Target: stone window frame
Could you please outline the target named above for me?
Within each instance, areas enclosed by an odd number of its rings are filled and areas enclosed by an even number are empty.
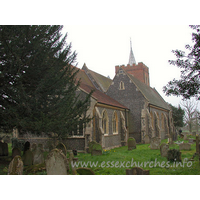
[[[122,80],[119,85],[119,90],[125,90],[124,82]]]
[[[113,112],[112,121],[112,129],[113,135],[117,135],[119,133],[118,128],[118,116],[116,111]]]
[[[104,109],[102,112],[102,128],[104,135],[108,135],[109,133],[109,119],[107,111]]]

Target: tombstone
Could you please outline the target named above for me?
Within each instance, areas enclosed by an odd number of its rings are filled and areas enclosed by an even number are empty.
[[[19,148],[15,147],[12,149],[12,158],[13,158],[18,155],[21,157],[21,150]]]
[[[134,138],[128,138],[128,150],[136,149],[136,142]]]
[[[23,155],[24,155],[26,151],[30,149],[30,142],[28,140],[24,145]]]
[[[67,159],[66,157],[60,149],[53,149],[48,155],[46,161],[45,160],[47,175],[67,175],[67,168],[68,164]]]
[[[160,152],[162,157],[167,157],[167,153],[169,149],[169,145],[164,143],[162,144],[161,144],[160,148]]]
[[[43,152],[39,146],[37,147],[36,147],[32,153],[33,153],[33,165],[37,164],[41,164],[44,163],[44,156]]]
[[[191,148],[191,144],[187,143],[181,143],[183,144],[179,144],[179,150],[190,150]]]
[[[151,138],[150,147],[150,148],[154,150],[159,149],[160,149],[160,139],[155,137],[153,138]]]
[[[150,142],[150,139],[148,135],[145,135],[144,139],[144,143],[147,144],[151,143]]]
[[[183,140],[187,140],[187,136],[188,135],[184,134]]]
[[[131,169],[126,169],[126,175],[149,175],[150,173],[150,171],[148,170],[142,170],[144,169],[137,167],[135,167]]]
[[[102,146],[98,143],[93,141],[89,143],[89,151],[90,151],[92,156],[98,155],[102,155]]]
[[[77,169],[76,170],[79,175],[95,175],[95,174],[90,168],[86,168],[82,167]]]
[[[33,165],[33,154],[31,150],[29,149],[30,150],[26,150],[24,155],[22,157],[23,162],[25,166],[28,166]]]
[[[10,163],[8,169],[8,175],[23,175],[23,162],[20,156],[18,156],[18,155],[14,157]]]
[[[174,161],[181,162],[182,161],[181,157],[181,153],[180,150],[175,149],[171,149],[169,150],[168,151],[167,156],[167,160],[171,162],[176,162]]]
[[[194,144],[194,139],[189,139],[188,142],[190,144]]]
[[[66,157],[67,153],[67,150],[64,144],[63,143],[59,143],[56,147],[58,149],[62,150],[63,153]]]
[[[8,144],[3,142],[4,143],[0,142],[0,156],[8,156]]]

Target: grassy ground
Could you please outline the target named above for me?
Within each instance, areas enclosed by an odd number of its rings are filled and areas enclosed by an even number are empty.
[[[150,175],[200,175],[200,167],[199,162],[196,157],[194,161],[189,161],[195,153],[196,149],[195,144],[191,145],[191,151],[182,151],[182,161],[188,159],[188,161],[184,163],[182,162],[182,166],[179,166],[175,163],[168,163],[166,158],[161,157],[160,150],[152,150],[149,148],[149,144],[138,144],[136,149],[129,151],[128,150],[127,146],[117,148],[107,151],[104,150],[102,156],[91,156],[91,154],[78,153],[79,167],[85,163],[84,167],[92,168],[96,175],[126,175],[126,169],[129,168],[136,166],[136,165],[144,169],[150,170]],[[26,167],[24,170],[24,174],[32,174],[45,175],[46,173],[45,168],[45,164],[37,166],[31,167]],[[4,158],[2,163],[2,156],[0,159],[0,174],[5,175],[7,174],[5,166],[7,168],[11,159],[11,156]],[[178,145],[175,144],[170,146],[170,149],[179,149]],[[11,155],[11,147],[9,144],[9,155]],[[163,139],[162,143],[166,143],[168,141]],[[45,156],[47,155],[47,152],[44,152]],[[183,140],[179,138],[179,140]]]

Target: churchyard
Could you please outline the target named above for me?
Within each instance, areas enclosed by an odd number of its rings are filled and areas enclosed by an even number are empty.
[[[88,153],[78,153],[74,155],[72,152],[67,152],[65,148],[62,145],[58,146],[62,151],[58,149],[50,152],[43,151],[39,148],[33,145],[31,150],[27,150],[28,159],[22,156],[22,160],[27,160],[22,163],[20,156],[12,160],[13,155],[11,143],[8,143],[8,156],[0,156],[0,174],[3,175],[12,174],[13,165],[18,170],[18,174],[31,175],[62,174],[84,174],[107,175],[116,175],[137,174],[137,170],[141,168],[144,170],[144,174],[157,175],[200,175],[200,165],[198,156],[195,156],[195,152],[197,151],[196,146],[195,137],[191,137],[186,140],[179,137],[177,141],[169,145],[167,140],[162,140],[158,148],[154,147],[159,145],[145,144],[137,144],[136,147],[134,141],[129,142],[129,145],[133,145],[133,148],[125,146],[109,150],[101,149],[98,145],[90,149]],[[175,158],[178,160],[180,155],[181,165],[172,161],[168,163],[167,157],[167,153],[169,150],[173,154],[179,155]],[[74,166],[68,165],[74,160]],[[131,169],[135,167],[140,167],[137,169]],[[24,155],[22,151],[20,155]]]

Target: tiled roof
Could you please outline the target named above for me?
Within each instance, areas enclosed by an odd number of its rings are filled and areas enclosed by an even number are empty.
[[[88,70],[92,76],[98,84],[103,90],[105,92],[107,91],[112,82],[112,80],[108,78],[93,71],[88,69]]]
[[[133,76],[127,73],[127,74],[132,81],[138,88],[144,96],[149,102],[151,104],[155,106],[160,107],[165,109],[170,110],[169,106],[168,105],[158,92],[154,89],[143,83],[137,79]]]

